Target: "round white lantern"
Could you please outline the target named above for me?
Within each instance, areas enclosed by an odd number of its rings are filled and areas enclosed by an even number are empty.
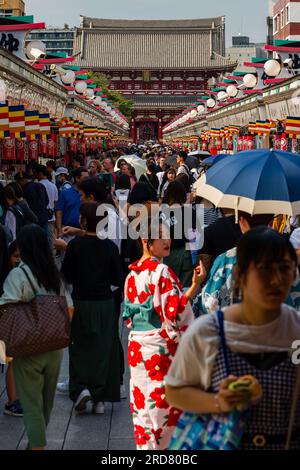
[[[227,99],[227,93],[224,91],[220,91],[217,96],[218,100],[221,101],[225,99],[226,97]]]
[[[106,101],[103,101],[101,104],[101,105],[104,109],[107,108],[108,105],[107,105]]]
[[[244,85],[248,88],[254,88],[257,84],[257,77],[255,75],[251,74],[248,74],[244,76],[243,81]]]
[[[85,91],[85,95],[89,98],[93,98],[94,96],[94,90],[90,88],[87,88],[86,93]]]
[[[111,110],[113,109],[109,106],[107,106],[106,110],[109,112],[113,111]]]
[[[75,89],[77,93],[82,94],[87,90],[87,83],[84,81],[77,81],[75,85]]]
[[[212,108],[215,107],[216,103],[216,101],[212,98],[211,98],[207,100],[207,104],[208,108]]]
[[[237,87],[233,85],[229,85],[227,88],[226,93],[227,91],[228,96],[233,98],[237,96],[238,92],[238,91]]]
[[[63,83],[67,85],[71,85],[75,82],[76,78],[75,72],[70,70],[66,74],[61,76],[61,79]]]
[[[40,41],[31,41],[26,47],[26,54],[28,58],[32,60],[36,60],[40,58],[42,56],[46,55],[46,45],[44,42]]]
[[[197,115],[197,111],[194,109],[193,109],[190,114],[191,118],[195,118]]]
[[[100,96],[97,96],[94,101],[94,104],[98,106],[100,106],[102,102],[102,100]]]
[[[272,59],[272,60],[267,61],[264,66],[265,73],[270,77],[275,77],[279,75],[281,71],[281,67],[280,63],[276,60]]]
[[[200,104],[197,108],[197,110],[198,114],[202,114],[205,110],[205,106],[201,105]]]
[[[0,103],[3,102],[7,101],[6,100],[7,89],[6,85],[4,81],[0,79]]]

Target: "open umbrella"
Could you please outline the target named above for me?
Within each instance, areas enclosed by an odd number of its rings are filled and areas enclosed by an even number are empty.
[[[228,208],[244,211],[252,215],[257,214],[283,214],[292,216],[300,214],[300,156],[291,153],[264,149],[242,152],[229,158],[224,158],[207,171],[206,175],[202,176],[195,184],[196,191],[198,195],[210,201],[217,207]]]
[[[203,158],[207,157],[211,155],[209,151],[206,151],[196,150],[191,152],[187,155],[192,156],[197,156],[197,157],[202,159]]]
[[[189,156],[188,156],[186,161],[186,165],[191,169],[196,168],[199,166],[199,161],[197,157]],[[177,154],[167,157],[166,162],[167,165],[176,166],[177,166]]]
[[[228,154],[218,154],[220,155],[212,156],[211,156],[203,160],[202,161],[200,165],[201,166],[211,166],[217,163],[223,159],[229,156]]]
[[[124,160],[135,168],[136,175],[137,179],[139,179],[141,175],[145,173],[146,171],[146,161],[140,158],[136,155],[126,155],[121,157],[116,161],[116,165],[115,166],[114,171],[118,171],[119,169],[117,165],[118,161],[120,160]]]

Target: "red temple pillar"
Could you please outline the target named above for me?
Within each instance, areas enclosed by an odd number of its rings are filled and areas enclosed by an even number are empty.
[[[163,128],[162,119],[159,119],[158,124],[158,142],[161,143],[163,136]]]
[[[130,136],[130,138],[133,143],[135,143],[135,121],[133,118],[131,121]]]

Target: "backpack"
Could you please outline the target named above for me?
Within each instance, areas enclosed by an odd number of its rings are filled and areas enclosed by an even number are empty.
[[[29,220],[26,216],[25,212],[22,209],[18,204],[16,204],[14,205],[9,207],[8,210],[8,211],[13,213],[16,219],[16,235],[18,235],[18,234],[23,227],[27,225],[32,224],[32,220]]]
[[[191,185],[192,187],[195,182],[195,179],[189,168],[185,163],[183,166],[185,170],[187,177],[188,175],[190,187]]]

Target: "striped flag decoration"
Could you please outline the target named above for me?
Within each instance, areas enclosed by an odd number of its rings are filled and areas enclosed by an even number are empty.
[[[25,114],[25,133],[28,140],[36,140],[40,138],[40,129],[39,112],[37,111],[27,111],[26,109]]]
[[[39,114],[39,118],[40,132],[41,136],[43,137],[51,134],[50,119],[50,115],[49,113],[45,113],[43,114]]]
[[[256,123],[256,133],[259,135],[269,135],[271,130],[271,125],[269,121],[263,121],[257,120]]]
[[[286,120],[286,133],[290,135],[292,137],[296,136],[300,136],[300,118],[298,117],[294,117],[288,116]]]
[[[21,139],[26,138],[25,129],[25,109],[23,105],[20,105],[16,106],[9,106],[9,121],[10,137],[13,138]]]
[[[7,138],[11,137],[10,136],[9,119],[9,109],[8,104],[1,104],[0,102],[0,139]]]

